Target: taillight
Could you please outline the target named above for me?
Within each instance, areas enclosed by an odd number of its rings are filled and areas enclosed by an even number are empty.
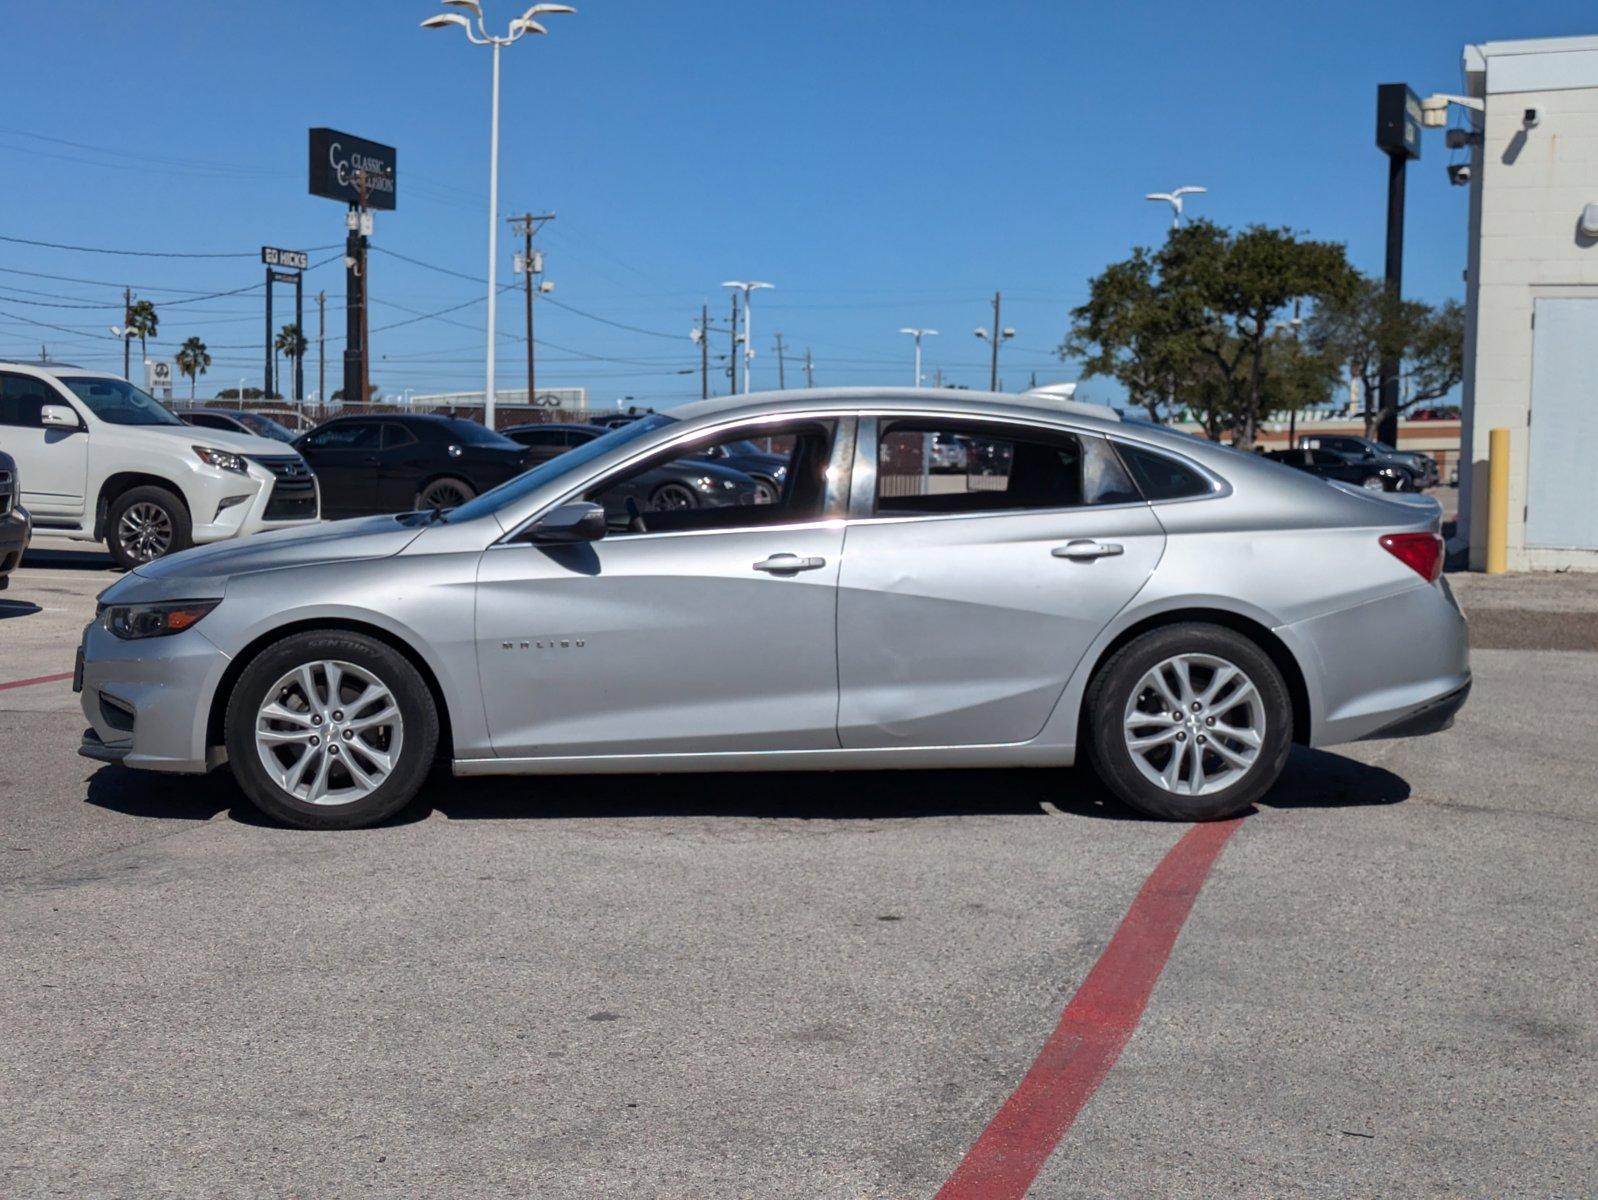
[[[1435,582],[1442,575],[1445,553],[1443,540],[1439,534],[1427,532],[1386,534],[1379,539],[1381,546],[1428,582]]]

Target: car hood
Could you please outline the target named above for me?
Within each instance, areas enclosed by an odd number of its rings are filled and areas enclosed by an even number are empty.
[[[342,561],[388,557],[400,552],[417,537],[425,525],[404,523],[391,514],[268,532],[191,549],[142,565],[101,594],[102,602],[131,602],[160,598],[205,598],[222,595],[229,579],[240,575]]]

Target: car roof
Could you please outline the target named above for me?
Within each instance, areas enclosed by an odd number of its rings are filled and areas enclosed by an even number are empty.
[[[721,415],[758,416],[766,412],[780,413],[795,407],[848,410],[867,405],[879,405],[955,415],[1034,416],[1041,414],[1063,415],[1100,423],[1108,427],[1120,424],[1120,415],[1107,406],[1043,396],[948,389],[850,387],[846,388],[798,389],[717,397],[693,402],[673,409],[668,414],[684,421]]]
[[[573,422],[529,422],[506,428],[499,432],[506,433],[519,432],[533,430],[575,431],[589,433],[599,437],[600,427],[589,423]]]
[[[0,370],[16,369],[40,375],[53,376],[65,372],[77,377],[110,379],[121,380],[122,376],[113,373],[81,368],[73,364],[56,361],[33,361],[7,360],[0,362]]]

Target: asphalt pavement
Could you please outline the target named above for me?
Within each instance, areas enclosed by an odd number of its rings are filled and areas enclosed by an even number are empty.
[[[424,804],[383,829],[330,835],[274,828],[241,804],[228,779],[142,775],[75,756],[82,721],[67,681],[9,684],[69,672],[75,638],[111,575],[103,559],[31,555],[0,604],[0,1196],[924,1197],[936,1194],[1020,1082],[1182,827],[1131,819],[1082,772],[1010,771],[432,781]],[[1454,579],[1475,628],[1498,629],[1473,652],[1477,688],[1453,730],[1431,738],[1295,753],[1284,780],[1221,849],[1129,1041],[1044,1164],[1028,1196],[1591,1196],[1598,1087],[1593,955],[1598,646],[1580,646],[1581,613],[1598,613],[1598,579]],[[1543,613],[1534,649],[1498,646],[1525,622],[1500,613]]]

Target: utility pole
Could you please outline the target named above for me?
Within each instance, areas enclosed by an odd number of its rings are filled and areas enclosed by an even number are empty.
[[[807,388],[813,388],[813,363],[810,349],[807,347],[805,354],[805,364],[804,368],[806,377],[806,384]]]
[[[782,333],[778,330],[775,334],[775,348],[777,356],[779,369],[779,390],[786,390],[785,378],[784,346]]]
[[[326,412],[327,397],[325,386],[326,381],[325,364],[325,291],[319,291],[316,298],[318,309],[318,398],[322,411]]]
[[[706,400],[709,396],[708,371],[708,303],[702,303],[701,313],[697,340],[699,344],[701,360],[701,398]]]
[[[731,382],[730,392],[734,395],[739,394],[737,366],[739,355],[739,310],[738,293],[733,292],[731,302],[731,323],[730,327],[731,347],[728,370]]]
[[[1015,329],[1003,327],[1001,319],[1001,293],[996,291],[992,302],[994,319],[991,336],[989,330],[980,327],[974,330],[975,337],[991,342],[990,391],[999,391],[998,367],[999,347],[1002,342],[1015,336]]]
[[[342,392],[345,403],[364,403],[368,397],[368,379],[366,329],[366,296],[367,290],[366,267],[367,231],[370,227],[370,216],[366,209],[366,183],[364,170],[357,173],[359,203],[349,205],[345,259],[346,271],[346,342],[343,358],[343,381]]]
[[[131,288],[124,287],[124,320],[122,332],[122,337],[124,344],[124,378],[131,383],[130,366],[130,332],[128,327],[130,323],[132,298]]]
[[[519,270],[524,275],[525,291],[525,315],[527,370],[527,396],[529,406],[536,404],[536,384],[534,314],[535,277],[542,272],[541,251],[535,254],[532,238],[544,224],[556,218],[554,213],[536,215],[529,212],[521,216],[508,218],[515,234],[522,237],[524,243]]]

